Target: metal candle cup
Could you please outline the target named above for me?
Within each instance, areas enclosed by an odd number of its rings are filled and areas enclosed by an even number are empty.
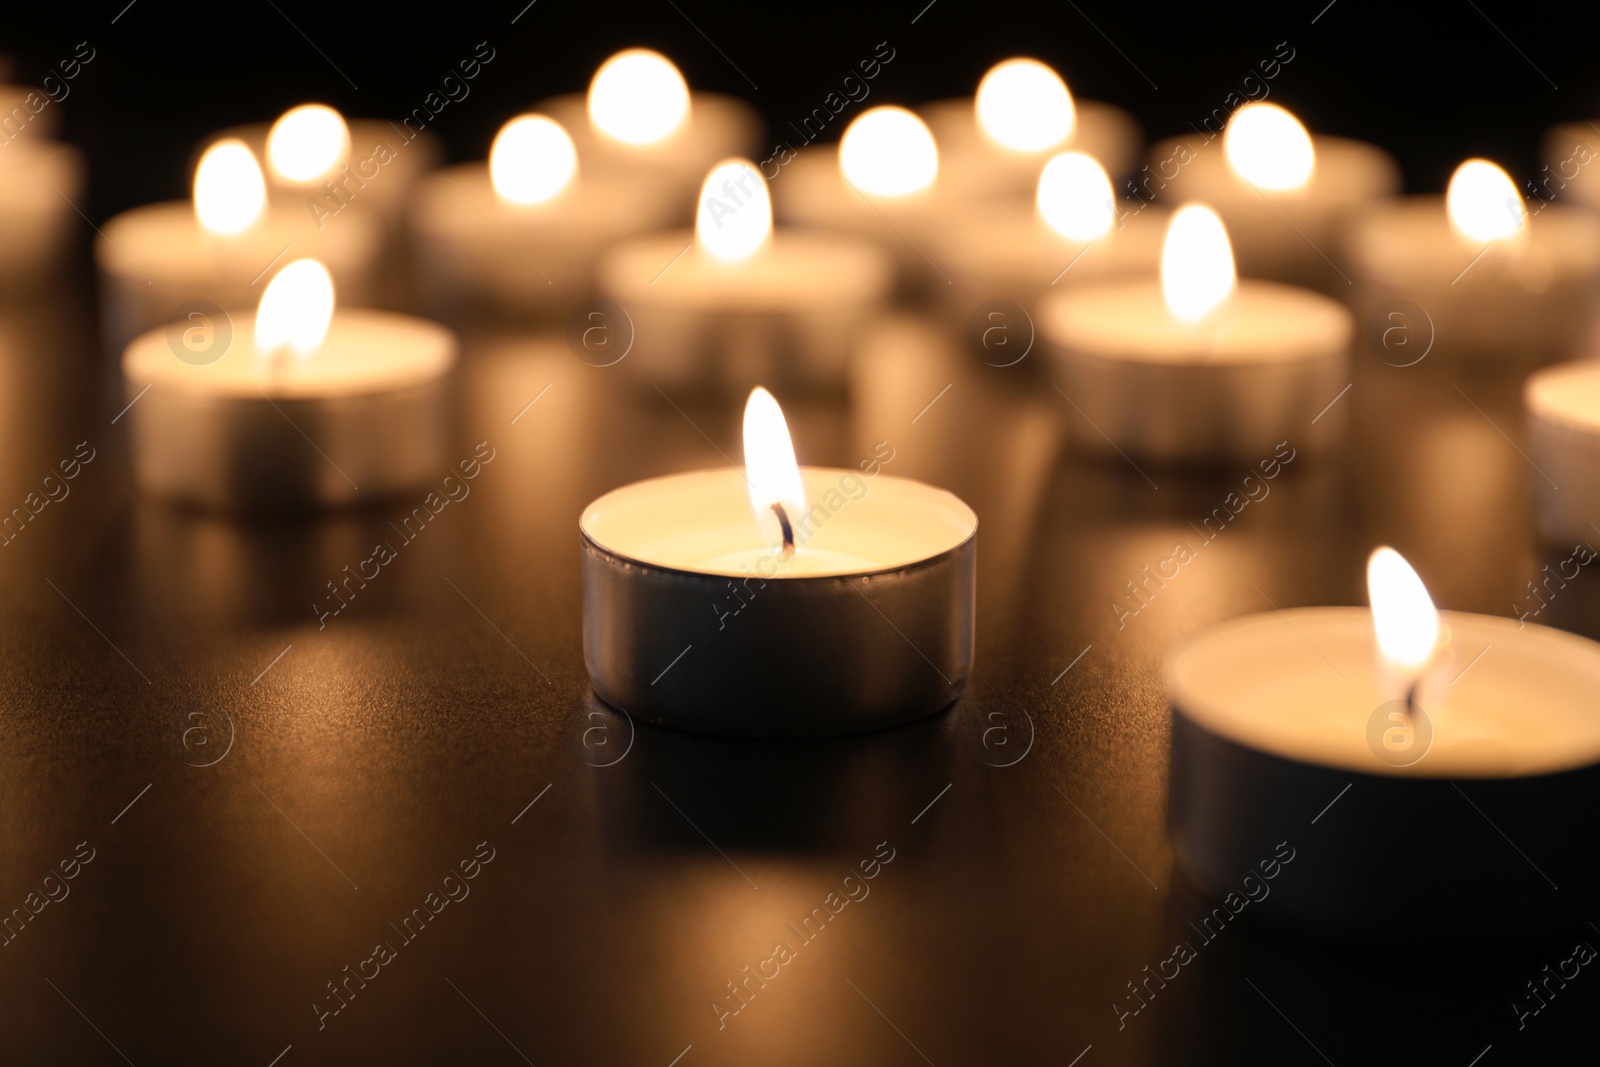
[[[734,469],[693,472],[640,482],[611,492],[589,505],[580,521],[583,561],[585,664],[599,697],[638,719],[695,732],[750,738],[832,737],[890,727],[937,712],[956,699],[968,678],[974,651],[976,516],[956,496],[921,483],[881,474],[869,479],[856,471],[806,467],[800,472],[811,507],[793,520],[799,546],[790,564],[781,564],[781,548],[761,546],[742,472]]]
[[[1251,616],[1214,627],[1181,646],[1167,663],[1168,692],[1174,707],[1169,825],[1177,865],[1210,898],[1223,900],[1285,843],[1297,853],[1292,868],[1276,879],[1258,911],[1279,921],[1357,939],[1392,936],[1397,923],[1405,938],[1451,937],[1468,928],[1495,941],[1563,930],[1566,903],[1581,906],[1600,883],[1600,869],[1589,850],[1574,850],[1562,813],[1590,810],[1600,795],[1600,724],[1591,711],[1600,683],[1600,645],[1567,633],[1488,616],[1441,612],[1465,669],[1451,668],[1443,696],[1409,725],[1380,691],[1370,610],[1320,607]],[[1387,733],[1410,729],[1405,747],[1390,747]]]

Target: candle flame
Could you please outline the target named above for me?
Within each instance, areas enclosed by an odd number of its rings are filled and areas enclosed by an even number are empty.
[[[1037,188],[1036,203],[1040,215],[1052,230],[1071,240],[1087,242],[1106,236],[1114,223],[1115,200],[1109,177],[1103,167],[1090,155],[1080,152],[1067,152],[1053,157],[1042,170]]]
[[[743,422],[744,453],[751,505],[758,526],[769,544],[781,545],[785,539],[783,526],[773,506],[780,505],[791,524],[800,524],[805,517],[806,498],[786,420],[775,398],[765,388],[757,387],[752,391],[746,405]]]
[[[195,211],[201,226],[209,232],[232,236],[249,229],[260,217],[264,208],[266,195],[264,177],[255,156],[244,142],[234,139],[225,139],[214,144],[204,153],[196,170],[193,193]]]
[[[1061,77],[1050,67],[1036,60],[1025,58],[1012,58],[989,69],[981,81],[976,94],[976,111],[979,127],[987,136],[1005,148],[1020,152],[1039,152],[1065,141],[1075,130],[1075,109],[1072,97]]]
[[[596,72],[588,92],[588,111],[592,125],[611,138],[633,145],[648,145],[667,140],[685,124],[691,105],[687,84],[674,64],[661,54],[647,49],[630,49],[613,55]]]
[[[738,158],[716,164],[703,183],[696,219],[696,241],[703,250],[716,259],[730,263],[744,262],[771,239],[772,232],[772,208],[769,191],[760,173],[752,163]]]
[[[313,184],[328,176],[348,158],[351,140],[347,124],[340,112],[323,104],[308,104],[296,107],[284,113],[272,126],[267,139],[266,150],[269,167],[276,178],[297,184]]]
[[[301,356],[309,355],[321,345],[330,325],[335,303],[333,282],[326,268],[317,259],[307,258],[289,263],[272,278],[262,296],[255,321],[255,341],[258,352],[265,357],[286,346]]]
[[[567,131],[557,122],[543,115],[528,114],[516,117],[504,125],[495,138],[489,156],[489,171],[495,192],[503,199],[516,204],[531,205],[545,202],[556,196],[570,184],[577,169],[576,149]]]
[[[1283,191],[1301,188],[1309,181],[1315,167],[1315,153],[1311,139],[1305,128],[1293,114],[1277,105],[1258,102],[1246,105],[1237,111],[1228,123],[1224,136],[1225,155],[1232,171],[1251,184],[1265,190]]]
[[[1497,165],[1485,159],[1468,159],[1457,168],[1450,181],[1447,194],[1447,212],[1453,228],[1462,235],[1475,242],[1489,242],[1506,239],[1521,231],[1527,223],[1525,202],[1507,173]]]
[[[910,111],[900,107],[884,106],[868,110],[851,123],[840,140],[839,157],[841,171],[847,181],[866,193],[888,197],[903,197],[923,191],[934,183],[938,170],[938,152],[933,136],[923,121]]]
[[[1212,209],[1202,204],[1191,203],[1179,208],[1169,223],[1164,243],[1160,267],[1162,290],[1168,309],[1177,319],[1196,324],[1227,299],[1236,286],[1236,271],[1230,243],[1223,222]]]
[[[1378,647],[1384,661],[1414,676],[1426,665],[1439,645],[1440,629],[1438,615],[1421,579],[1407,561],[1393,548],[1380,547],[1368,558],[1367,581]]]

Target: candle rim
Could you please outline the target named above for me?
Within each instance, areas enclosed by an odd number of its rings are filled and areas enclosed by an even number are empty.
[[[599,509],[621,493],[640,487],[711,475],[738,474],[743,483],[743,469],[730,467],[727,471],[717,468],[704,468],[661,475],[630,482],[607,491],[589,503],[579,515],[580,538],[585,548],[604,556],[648,570],[692,579],[749,577],[748,572],[726,568],[700,567],[654,562],[602,542],[594,528],[595,517]],[[903,562],[891,563],[864,569],[818,574],[775,574],[761,578],[786,582],[835,582],[892,573],[897,574],[936,564],[967,549],[975,542],[979,525],[978,515],[965,501],[952,492],[916,479],[879,472],[870,483],[912,486],[943,498],[942,502],[952,505],[966,533],[960,539],[936,552]],[[833,480],[845,475],[864,476],[859,469],[800,465],[802,480],[808,475]],[[739,506],[747,509],[748,502],[742,490],[738,495]]]
[[[1500,769],[1468,766],[1440,759],[1395,768],[1373,757],[1356,763],[1343,750],[1332,750],[1323,762],[1292,753],[1290,746],[1250,737],[1240,728],[1244,721],[1232,721],[1217,700],[1180,692],[1191,680],[1181,676],[1182,661],[1209,642],[1251,625],[1293,623],[1314,617],[1333,618],[1343,624],[1356,623],[1370,632],[1372,625],[1371,607],[1343,605],[1339,606],[1305,606],[1236,616],[1204,627],[1176,642],[1163,661],[1165,695],[1174,716],[1180,715],[1210,735],[1255,753],[1316,771],[1376,778],[1405,778],[1440,781],[1448,779],[1490,781],[1534,778],[1600,768],[1600,740],[1591,737],[1588,747],[1563,746],[1564,760],[1544,759],[1534,770],[1504,765]],[[1500,630],[1506,637],[1494,643],[1516,648],[1531,642],[1547,642],[1586,657],[1592,670],[1600,675],[1600,642],[1564,630],[1504,617],[1471,612],[1439,610],[1439,621],[1458,635],[1481,629]]]

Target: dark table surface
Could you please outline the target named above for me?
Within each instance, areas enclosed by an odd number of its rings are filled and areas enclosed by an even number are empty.
[[[591,696],[581,657],[577,514],[590,499],[624,482],[737,457],[740,403],[698,404],[576,359],[559,337],[481,328],[469,335],[459,395],[459,454],[487,440],[495,460],[380,576],[320,628],[313,605],[421,497],[313,520],[250,523],[177,511],[134,492],[119,382],[95,343],[89,283],[81,282],[0,309],[0,510],[19,505],[84,440],[96,458],[0,552],[0,912],[32,915],[0,952],[0,1061],[7,1064],[426,1063],[540,1064],[1156,1064],[1564,1063],[1593,1060],[1600,979],[1583,973],[1519,1030],[1510,1002],[1572,943],[1503,956],[1480,952],[1473,928],[1448,945],[1416,943],[1406,920],[1428,901],[1396,898],[1393,925],[1360,947],[1240,924],[1215,940],[1138,1014],[1118,1019],[1132,982],[1167,955],[1196,904],[1174,868],[1164,829],[1169,718],[1160,666],[1171,643],[1207,624],[1275,606],[1364,603],[1363,560],[1375,543],[1393,543],[1416,564],[1440,606],[1509,616],[1546,559],[1529,518],[1516,381],[1454,376],[1444,352],[1403,370],[1361,353],[1335,415],[1352,421],[1349,448],[1323,462],[1301,459],[1135,616],[1120,620],[1111,603],[1240,483],[1245,471],[1140,471],[1064,448],[1074,415],[1034,355],[1015,368],[986,367],[929,318],[888,319],[863,340],[846,402],[783,397],[803,462],[851,465],[887,439],[894,473],[952,488],[980,514],[978,649],[970,688],[949,712],[892,733],[806,744],[732,743],[635,726]],[[1600,579],[1586,569],[1536,620],[1592,635],[1600,628]],[[846,892],[856,895],[809,941],[790,927]],[[1558,812],[1578,849],[1593,848],[1592,812]],[[794,953],[765,984],[747,978],[782,942]],[[1507,862],[1509,844],[1484,825],[1484,862]],[[876,856],[875,879],[844,882]],[[1394,834],[1427,834],[1398,813]]]

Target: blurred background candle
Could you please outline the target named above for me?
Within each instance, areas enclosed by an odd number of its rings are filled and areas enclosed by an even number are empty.
[[[1435,340],[1429,364],[1519,371],[1572,354],[1588,326],[1600,277],[1600,223],[1588,211],[1541,202],[1537,217],[1530,214],[1524,199],[1503,169],[1484,159],[1470,159],[1455,169],[1446,198],[1419,196],[1369,208],[1350,228],[1348,250],[1358,312],[1368,314],[1392,301],[1403,300],[1421,308],[1432,322]]]
[[[1529,481],[1534,500],[1534,514],[1540,533],[1548,544],[1566,546],[1573,542],[1600,545],[1600,360],[1585,360],[1548,367],[1530,376],[1522,390],[1528,428],[1528,452],[1536,471]]]
[[[70,238],[80,219],[74,205],[83,196],[84,166],[80,151],[37,134],[30,136],[17,136],[0,146],[0,286],[24,287],[52,278],[71,246]]]
[[[1203,137],[1183,137],[1161,142],[1150,151],[1145,189],[1174,204],[1196,199],[1212,205],[1227,225],[1240,273],[1337,292],[1350,285],[1341,275],[1339,229],[1356,207],[1397,194],[1400,186],[1399,168],[1387,153],[1365,142],[1325,135],[1311,136],[1293,114],[1275,104],[1250,103],[1233,113],[1223,132],[1221,150]]]
[[[1041,170],[1034,201],[975,204],[948,219],[947,224],[929,239],[934,256],[951,279],[948,308],[958,316],[967,316],[987,300],[1005,300],[1032,311],[1046,294],[1109,278],[1156,275],[1169,214],[1168,209],[1116,198],[1107,171],[1089,154],[1074,151],[1053,156]]]
[[[1185,205],[1170,220],[1161,257],[1160,278],[1093,284],[1052,295],[1039,306],[1039,332],[1052,351],[1059,389],[1074,407],[1073,438],[1090,451],[1122,453],[1172,463],[1257,462],[1284,449],[1320,451],[1340,437],[1341,415],[1319,416],[1349,383],[1348,350],[1353,328],[1348,311],[1330,299],[1312,291],[1259,280],[1237,281],[1227,234],[1216,214],[1203,205]]]
[[[1130,171],[1141,147],[1142,133],[1129,113],[1108,104],[1075,100],[1057,72],[1035,59],[1012,57],[987,71],[973,98],[940,101],[921,108],[945,159],[950,188],[972,198],[1031,196],[1041,167],[1048,158],[1070,148],[1084,151],[1099,160],[1115,178]]]
[[[370,302],[376,290],[375,267],[383,243],[375,218],[365,214],[350,217],[335,231],[320,229],[304,208],[268,206],[263,174],[255,155],[241,140],[224,140],[211,145],[202,157],[195,171],[193,201],[171,201],[137,208],[109,219],[95,245],[95,257],[101,281],[104,335],[113,352],[141,332],[195,310],[211,316],[227,308],[253,305],[259,298],[259,285],[273,268],[300,256],[314,255],[321,259],[341,291],[354,303]]]
[[[1394,549],[1379,549],[1368,562],[1370,608],[1293,608],[1227,621],[1188,640],[1168,659],[1168,691],[1174,709],[1169,822],[1177,865],[1211,898],[1220,899],[1260,864],[1293,854],[1294,871],[1275,884],[1261,914],[1330,933],[1381,940],[1397,899],[1420,903],[1407,920],[1408,938],[1455,937],[1465,928],[1493,940],[1577,927],[1582,917],[1525,905],[1533,875],[1523,857],[1563,852],[1564,831],[1550,811],[1587,810],[1600,798],[1600,719],[1594,715],[1594,694],[1600,690],[1600,645],[1574,635],[1501,617],[1436,612],[1420,578]],[[1571,886],[1564,870],[1561,895],[1580,913],[1595,886],[1596,861],[1589,854]],[[1498,829],[1524,852],[1485,855]],[[1390,833],[1396,822],[1428,827],[1425,834]],[[1494,829],[1464,796],[1494,813]],[[1315,846],[1303,839],[1315,819]]]
[[[731,159],[716,166],[704,180],[694,231],[672,231],[630,241],[608,253],[599,265],[599,288],[632,316],[636,341],[626,366],[655,383],[744,392],[759,381],[837,390],[843,387],[847,355],[856,330],[887,297],[893,277],[889,256],[874,244],[845,233],[790,229],[774,233],[768,187],[752,162]]]
[[[269,196],[275,207],[294,207],[325,228],[347,213],[374,213],[391,225],[398,220],[409,190],[421,175],[437,166],[443,153],[435,137],[407,122],[398,123],[381,120],[347,120],[337,109],[313,102],[291,108],[270,124],[259,123],[223,130],[217,137],[240,139],[265,161]]]
[[[702,176],[719,159],[755,151],[762,126],[755,109],[735,97],[691,90],[672,61],[652,50],[635,48],[614,54],[597,69],[586,94],[568,94],[544,100],[534,109],[555,119],[572,135],[579,156],[591,174],[622,175],[652,196],[660,192],[687,206]]]
[[[893,257],[907,295],[923,295],[946,284],[940,268],[925,249],[932,237],[955,217],[960,205],[941,187],[939,153],[928,126],[915,114],[901,107],[883,106],[865,111],[848,126],[838,146],[817,146],[796,156],[772,181],[776,212],[780,221],[850,232],[881,245]]]
[[[418,190],[410,216],[420,298],[439,314],[474,308],[538,320],[566,317],[591,291],[595,260],[620,238],[660,228],[682,211],[660,188],[642,186],[616,171],[591,174],[579,158],[572,138],[558,122],[544,115],[528,114],[511,119],[497,134],[487,162],[458,165],[425,177]]]
[[[143,491],[184,503],[245,512],[294,511],[380,499],[447,474],[448,399],[445,388],[457,359],[456,339],[445,328],[420,319],[379,311],[335,308],[335,285],[323,264],[305,258],[283,267],[266,287],[257,312],[233,311],[213,322],[155,328],[136,339],[122,355],[135,477]]]

